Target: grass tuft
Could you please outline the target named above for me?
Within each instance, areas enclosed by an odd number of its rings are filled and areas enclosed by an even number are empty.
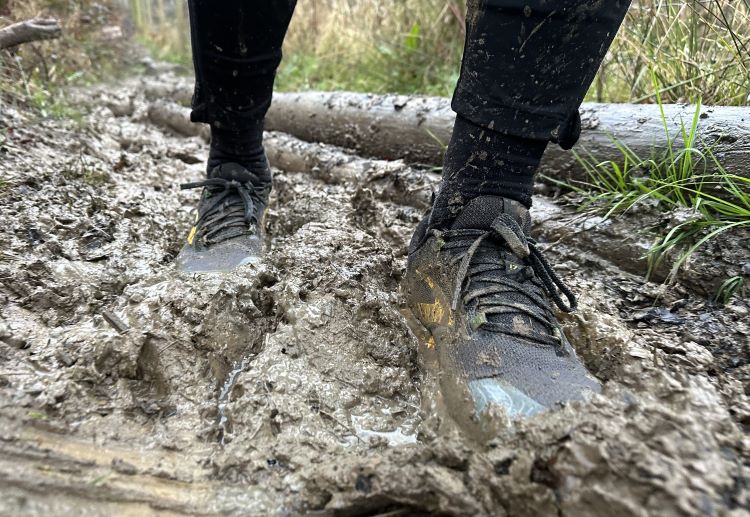
[[[721,285],[718,290],[714,301],[719,304],[724,305],[728,303],[734,296],[740,294],[744,291],[745,283],[745,277],[738,275],[726,279]]]
[[[704,243],[741,228],[750,228],[750,178],[728,172],[703,142],[697,142],[697,126],[700,115],[701,103],[697,103],[693,119],[687,124],[681,122],[681,140],[676,139],[669,132],[660,94],[657,88],[656,98],[661,110],[667,144],[666,150],[659,156],[641,157],[615,137],[611,138],[623,157],[621,162],[596,160],[590,153],[575,153],[587,173],[587,181],[562,181],[551,178],[546,179],[579,194],[584,200],[580,209],[600,212],[607,218],[623,213],[640,204],[647,203],[665,211],[672,211],[681,217],[675,217],[648,253],[648,277],[669,257],[673,260],[667,281],[671,282],[685,263]]]

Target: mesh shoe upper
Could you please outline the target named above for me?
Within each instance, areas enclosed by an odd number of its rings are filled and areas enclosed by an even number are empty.
[[[515,201],[487,196],[474,199],[467,205],[447,230],[428,230],[424,224],[411,245],[407,278],[407,298],[412,311],[432,334],[443,373],[468,384],[490,378],[505,387],[504,392],[530,399],[523,403],[528,406],[551,407],[571,399],[583,398],[588,391],[598,391],[600,385],[587,372],[562,332],[554,316],[550,300],[566,311],[575,307],[575,296],[562,284],[529,237],[530,219],[527,209]],[[493,398],[486,393],[487,382],[483,386],[481,396],[474,394],[478,412],[481,405],[477,397]]]
[[[182,189],[203,188],[194,226],[190,230],[186,244],[177,259],[179,269],[188,272],[228,271],[248,262],[257,260],[262,253],[263,243],[263,219],[266,209],[271,186],[270,181],[260,178],[237,163],[225,163],[214,168],[207,180],[181,185]]]

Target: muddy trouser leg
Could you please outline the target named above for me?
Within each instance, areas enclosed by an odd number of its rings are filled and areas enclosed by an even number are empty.
[[[239,0],[189,0],[193,56],[196,78],[191,120],[210,124],[212,131],[212,143],[209,170],[223,161],[236,161],[258,172],[265,170],[265,159],[262,149],[263,120],[271,102],[275,74],[282,57],[281,48],[297,0],[268,0],[255,2]]]
[[[533,189],[533,176],[548,142],[555,142],[567,149],[574,145],[580,133],[579,107],[629,7],[630,0],[470,0],[467,15],[467,35],[461,73],[452,103],[457,119],[445,160],[443,182],[433,210],[433,226],[447,224],[468,199],[481,195],[496,195],[511,198],[530,206]]]

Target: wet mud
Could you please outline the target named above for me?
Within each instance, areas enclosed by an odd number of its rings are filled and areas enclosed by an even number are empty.
[[[602,396],[500,430],[488,444],[472,442],[441,410],[433,372],[423,367],[424,355],[400,311],[406,247],[436,177],[425,173],[417,190],[403,184],[416,173],[399,163],[369,161],[329,147],[299,143],[300,152],[317,153],[316,166],[277,170],[268,221],[269,251],[264,263],[224,275],[184,275],[172,265],[187,230],[197,193],[179,191],[179,183],[201,177],[207,148],[201,136],[186,137],[152,124],[141,78],[123,83],[92,88],[73,97],[87,106],[83,121],[36,120],[23,111],[9,111],[0,122],[11,136],[1,144],[0,234],[4,244],[0,257],[0,514],[149,514],[480,515],[745,515],[748,508],[750,337],[749,301],[737,297],[721,308],[688,281],[667,287],[645,281],[634,267],[594,251],[581,234],[540,223],[561,208],[550,198],[539,198],[536,232],[559,271],[580,296],[580,310],[564,318],[566,332],[592,372],[605,382]],[[637,218],[612,225],[608,231],[632,232],[639,224]],[[696,262],[711,263],[710,249]]]

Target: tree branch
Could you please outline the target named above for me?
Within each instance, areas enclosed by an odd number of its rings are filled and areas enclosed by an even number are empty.
[[[60,37],[62,30],[58,20],[54,19],[35,18],[13,24],[4,28],[0,29],[0,49],[8,48],[32,41],[52,39]]]

